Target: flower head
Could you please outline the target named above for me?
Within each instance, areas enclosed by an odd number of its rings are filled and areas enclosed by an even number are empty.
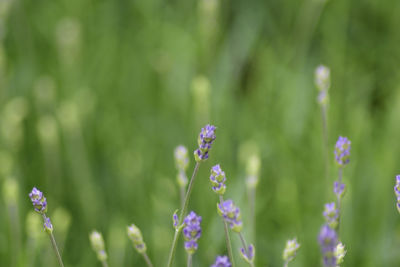
[[[343,197],[346,188],[344,183],[341,183],[337,181],[335,181],[334,184],[334,193],[339,199]]]
[[[175,163],[178,170],[186,170],[188,166],[189,162],[188,151],[186,147],[182,145],[177,146],[174,151]]]
[[[329,225],[325,225],[321,228],[318,239],[320,244],[321,250],[323,257],[324,266],[327,267],[336,267],[337,260],[336,259],[335,253],[336,247],[338,243],[338,237],[336,231],[328,226]]]
[[[44,221],[44,228],[47,233],[51,234],[53,231],[53,226],[49,217],[46,217]]]
[[[211,168],[211,172],[210,179],[212,186],[213,191],[217,193],[218,194],[223,195],[225,192],[226,188],[225,181],[226,181],[226,177],[224,171],[221,170],[219,163]]]
[[[285,247],[285,248],[283,252],[283,259],[285,262],[289,262],[293,260],[295,258],[297,251],[300,247],[301,246],[297,243],[297,239],[295,238],[291,240],[288,240]]]
[[[247,249],[247,252],[244,247],[240,249],[240,254],[243,259],[250,264],[254,261],[255,253],[254,245],[250,244]]]
[[[345,257],[347,250],[346,252],[345,247],[340,241],[336,247],[335,254],[334,252],[336,259],[338,267],[339,265],[339,264],[343,263],[344,259],[344,255]]]
[[[230,267],[232,266],[230,262],[228,257],[226,256],[217,256],[214,264],[209,267]]]
[[[349,141],[347,137],[344,137],[340,136],[337,141],[336,143],[335,150],[334,152],[336,161],[339,166],[342,166],[349,163],[349,159],[350,155],[351,144],[350,139]]]
[[[323,65],[320,65],[316,68],[315,73],[315,84],[318,90],[323,91],[325,91],[329,89],[330,85],[330,69],[327,67]]]
[[[137,253],[145,253],[147,248],[146,245],[143,240],[142,234],[140,230],[136,225],[132,224],[131,225],[127,227],[127,232],[128,236],[131,240],[135,249],[139,252]]]
[[[199,147],[194,153],[195,159],[198,163],[205,160],[209,157],[208,153],[211,148],[211,146],[214,141],[216,137],[215,135],[216,129],[216,127],[208,124],[203,128],[202,128],[198,138],[198,143]]]
[[[246,181],[246,186],[249,188],[253,188],[257,187],[259,180],[259,173],[261,165],[261,161],[258,155],[256,153],[248,158],[246,166],[246,174],[247,172]]]
[[[338,210],[336,207],[335,202],[331,202],[333,203],[329,203],[325,204],[325,209],[323,213],[323,214],[328,225],[333,229],[335,229],[338,224],[339,211]]]
[[[190,254],[192,254],[196,251],[198,247],[197,240],[200,238],[201,234],[201,228],[200,224],[202,219],[200,215],[199,217],[195,212],[192,211],[185,217],[184,222],[185,227],[184,225],[183,231],[184,237],[186,241],[185,243],[185,247],[186,251]]]
[[[240,209],[236,206],[234,204],[232,200],[227,200],[217,204],[218,213],[219,213],[229,225],[232,230],[239,233],[241,231],[242,227],[242,222],[241,218]]]
[[[399,212],[400,212],[400,175],[397,175],[396,178],[396,185],[394,187],[394,191],[397,198],[397,202],[396,206]]]
[[[177,214],[178,210],[176,210],[173,214],[172,218],[173,222],[173,226],[176,230],[178,227],[179,223],[179,219]]]
[[[90,234],[89,238],[93,249],[96,253],[99,260],[100,261],[104,261],[107,259],[107,255],[105,251],[105,247],[103,238],[101,234],[102,233],[96,232],[98,231],[94,231]]]
[[[42,214],[46,213],[47,209],[47,203],[46,198],[45,198],[43,193],[35,187],[34,187],[29,195],[30,198],[34,207],[35,211]]]

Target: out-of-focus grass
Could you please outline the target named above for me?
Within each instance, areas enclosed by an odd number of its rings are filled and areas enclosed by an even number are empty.
[[[125,234],[125,226],[133,222],[141,228],[151,256],[157,266],[165,265],[173,233],[170,216],[179,205],[179,193],[175,180],[173,148],[182,143],[193,152],[200,127],[209,122],[218,126],[217,138],[209,160],[201,167],[189,207],[203,217],[203,232],[193,266],[209,266],[217,254],[225,253],[222,226],[215,207],[216,198],[208,183],[209,167],[220,162],[228,178],[226,195],[241,205],[245,223],[244,234],[250,234],[247,223],[247,199],[244,185],[245,167],[240,154],[242,144],[255,143],[262,159],[261,179],[257,192],[256,217],[257,266],[280,266],[282,250],[286,239],[297,236],[301,246],[298,257],[290,266],[318,266],[320,259],[317,235],[323,222],[321,213],[325,202],[333,200],[333,194],[326,195],[320,113],[313,83],[313,69],[320,63],[329,65],[332,75],[329,112],[329,142],[332,152],[329,187],[337,175],[333,162],[333,147],[338,135],[345,135],[352,140],[351,164],[345,169],[344,178],[348,188],[343,205],[341,236],[348,250],[343,266],[399,266],[400,224],[393,193],[394,175],[400,172],[400,99],[399,78],[400,4],[396,1],[377,2],[373,1],[219,1],[211,0],[189,1],[103,1],[96,0],[40,1],[2,1],[0,8],[1,35],[0,48],[0,182],[3,211],[0,222],[0,266],[53,266],[55,261],[40,223],[35,221],[27,194],[34,185],[44,191],[66,266],[98,266],[95,255],[90,249],[88,234],[94,228],[104,233],[111,266],[144,266],[143,260],[133,249]],[[175,266],[182,266],[185,258],[180,241]],[[18,190],[7,190],[10,179],[17,184]],[[233,236],[235,252],[240,247],[237,239]]]

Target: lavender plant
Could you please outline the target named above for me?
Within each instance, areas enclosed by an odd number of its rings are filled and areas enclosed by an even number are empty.
[[[35,187],[34,187],[30,193],[28,193],[35,211],[42,215],[43,219],[45,232],[49,235],[50,240],[60,266],[63,267],[63,262],[56,243],[53,233],[53,226],[49,217],[46,216],[47,208],[47,201],[43,193]]]
[[[129,238],[130,238],[132,242],[134,247],[138,253],[142,255],[148,267],[153,267],[153,265],[151,261],[146,252],[147,251],[147,247],[143,240],[142,234],[140,230],[136,225],[132,224],[131,225],[127,227],[127,234]]]
[[[219,164],[217,164],[211,168],[211,172],[210,179],[212,186],[212,190],[219,195],[219,198],[220,204],[224,202],[223,198],[223,194],[224,194],[226,190],[226,186],[225,184],[226,178],[225,173],[221,168]],[[227,248],[230,261],[234,267],[234,260],[232,251],[232,247],[230,237],[228,230],[228,226],[226,221],[224,220],[223,219],[224,226],[224,230]]]
[[[96,254],[98,259],[102,264],[103,267],[108,267],[107,259],[108,257],[106,252],[105,249],[104,238],[103,240],[102,234],[96,231],[93,231],[89,236],[89,237],[92,247]]]
[[[213,264],[209,267],[230,267],[232,266],[227,256],[217,256],[214,264]]]
[[[187,148],[181,145],[177,146],[174,151],[175,164],[178,171],[177,177],[177,181],[179,188],[180,192],[181,208],[183,208],[185,193],[186,187],[188,183],[188,179],[186,173],[187,168],[189,164],[189,161],[188,152]]]
[[[297,252],[300,247],[300,244],[298,243],[296,238],[287,241],[285,248],[283,252],[284,267],[288,267],[289,262],[293,260],[296,256]]]
[[[201,235],[201,226],[200,226],[202,218],[199,216],[193,211],[192,211],[185,217],[184,221],[184,225],[183,232],[185,241],[186,240],[184,245],[186,251],[188,255],[187,266],[190,267],[192,266],[192,256],[198,248],[198,246],[197,242]]]
[[[198,149],[194,150],[194,155],[196,163],[192,176],[190,180],[186,194],[184,200],[183,206],[181,210],[178,223],[178,227],[175,228],[175,232],[168,259],[167,267],[171,267],[175,252],[177,243],[182,227],[179,227],[182,225],[182,221],[187,209],[192,189],[193,189],[194,181],[198,171],[201,162],[207,160],[209,156],[209,152],[216,137],[215,133],[216,131],[216,127],[209,124],[202,128],[200,133],[198,137]]]
[[[242,233],[242,229],[243,225],[241,218],[240,210],[230,199],[217,204],[217,208],[219,215],[223,217],[223,218],[227,223],[231,229],[231,230],[235,232],[239,235],[241,242],[243,246],[240,250],[240,253],[242,257],[250,266],[254,267],[255,250],[253,245],[251,243],[248,247],[246,242]]]
[[[347,251],[345,250],[345,246],[340,241],[337,245],[335,250],[335,254],[334,254],[336,258],[337,267],[339,267],[342,262],[343,264],[344,256],[345,256]]]
[[[400,175],[397,175],[396,178],[396,183],[394,187],[394,191],[397,198],[397,201],[396,206],[400,214]]]
[[[335,230],[330,227],[326,224],[324,225],[323,225],[320,231],[318,239],[320,245],[323,258],[323,263],[324,267],[336,267],[337,265],[337,258],[335,254],[336,249],[338,244],[338,236]]]

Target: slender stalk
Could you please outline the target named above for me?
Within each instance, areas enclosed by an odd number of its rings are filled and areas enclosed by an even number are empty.
[[[183,221],[183,216],[185,215],[188,205],[190,197],[194,182],[196,176],[201,162],[197,162],[194,168],[194,170],[186,193],[184,202],[183,207],[180,213],[179,220],[179,225],[181,225]],[[173,241],[169,255],[168,262],[167,266],[170,267],[172,266],[172,263],[178,239],[179,239],[179,235],[181,231],[180,226],[175,232],[175,233]]]
[[[192,254],[188,253],[187,266],[188,267],[192,267]]]
[[[153,267],[153,265],[151,261],[146,252],[142,253],[142,254],[145,260],[148,267]]]
[[[185,187],[181,186],[180,187],[180,198],[181,208],[182,210],[184,205],[185,191]]]
[[[103,267],[108,267],[108,264],[106,260],[102,260],[104,261],[101,261]]]
[[[228,228],[227,222],[222,218],[224,225],[224,229],[226,242],[228,253],[228,254],[232,267],[235,267],[235,265],[232,251],[232,247],[230,238]],[[220,200],[220,203],[224,202],[223,201],[223,196],[221,195],[219,196]]]
[[[326,182],[328,183],[329,179],[329,170],[330,166],[329,161],[329,153],[328,134],[327,115],[327,109],[326,105],[322,105],[321,109],[322,121],[323,135],[324,149],[325,169]]]
[[[245,251],[246,255],[249,255],[249,253],[248,249],[247,244],[241,232],[238,233],[243,246]],[[250,266],[253,267],[254,267],[254,263],[253,262],[249,262]]]
[[[340,224],[341,214],[340,213],[341,209],[341,197],[339,196],[337,196],[337,201],[338,217],[338,222],[337,231],[339,235],[340,233]],[[339,167],[338,172],[338,177],[339,187],[342,182],[343,171],[343,167]]]
[[[52,246],[55,252],[58,262],[61,267],[64,267],[61,256],[58,249],[53,233],[51,231],[50,233],[48,232],[49,233],[49,237],[51,241]],[[46,222],[46,218],[47,218],[45,214],[42,214],[42,215],[44,222]]]
[[[256,230],[255,221],[255,208],[256,202],[255,204],[256,198],[256,192],[255,187],[252,187],[248,189],[248,193],[249,209],[250,218],[249,219],[249,223],[251,227],[251,241],[255,243]]]

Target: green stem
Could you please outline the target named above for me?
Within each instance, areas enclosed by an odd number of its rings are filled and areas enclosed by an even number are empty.
[[[232,267],[235,267],[235,265],[232,250],[231,242],[229,234],[227,222],[222,218],[224,225],[224,229],[226,242],[228,253],[228,254]],[[219,196],[220,200],[220,203],[224,202],[223,201],[223,196],[221,195]]]
[[[146,252],[142,253],[142,254],[145,260],[148,267],[153,267],[153,265],[151,261]]]
[[[181,225],[183,221],[183,218],[186,212],[188,205],[190,197],[194,182],[196,176],[201,162],[197,162],[194,169],[185,197],[183,207],[180,213],[179,220],[179,224],[177,225]],[[174,238],[173,241],[169,255],[168,262],[167,266],[170,267],[172,266],[172,263],[176,248],[178,239],[179,239],[179,235],[181,231],[181,227],[179,227],[175,232]]]
[[[192,254],[189,253],[188,256],[187,263],[187,267],[192,267]]]
[[[108,264],[106,260],[102,260],[101,262],[103,267],[108,267]]]

